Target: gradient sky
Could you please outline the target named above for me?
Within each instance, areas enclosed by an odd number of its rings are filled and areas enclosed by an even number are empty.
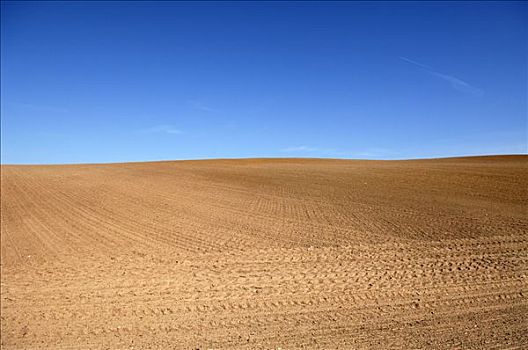
[[[283,2],[52,2],[42,3],[1,1],[1,163],[70,163],[237,157],[320,157],[389,159],[488,154],[527,153],[527,93],[528,5],[522,2],[421,3]]]

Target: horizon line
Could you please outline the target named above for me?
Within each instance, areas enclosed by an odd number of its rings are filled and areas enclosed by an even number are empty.
[[[432,160],[458,159],[463,158],[475,158],[498,157],[528,157],[528,152],[526,153],[489,154],[467,155],[429,157],[413,157],[407,158],[385,159],[357,158],[344,158],[322,157],[266,157],[230,157],[208,158],[176,159],[143,160],[135,161],[100,162],[59,163],[4,163],[0,162],[0,167],[7,166],[59,166],[82,165],[102,165],[125,164],[150,163],[175,162],[198,161],[211,161],[234,160],[298,160],[302,159],[309,160],[325,160],[358,161],[373,161],[388,162],[409,161]]]

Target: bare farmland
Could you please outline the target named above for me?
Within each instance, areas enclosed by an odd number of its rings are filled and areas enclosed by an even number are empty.
[[[411,161],[361,161],[306,159],[263,159],[188,161],[94,165],[34,166],[2,166],[1,189],[1,349],[133,348],[137,349],[296,348],[428,348],[528,348],[528,156],[503,156]]]

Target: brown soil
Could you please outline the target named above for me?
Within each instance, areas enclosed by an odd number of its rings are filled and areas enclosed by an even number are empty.
[[[528,156],[499,156],[417,161],[361,161],[302,159],[211,160],[99,165],[37,166],[1,166],[1,349],[65,348],[108,349],[309,348],[498,349],[528,348]]]

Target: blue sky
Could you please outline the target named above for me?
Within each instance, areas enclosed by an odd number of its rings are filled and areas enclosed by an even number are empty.
[[[319,157],[389,159],[488,154],[527,153],[527,94],[528,10],[526,3],[493,2],[397,3],[307,2],[34,2],[2,2],[1,25],[1,163],[76,163],[236,157]]]

